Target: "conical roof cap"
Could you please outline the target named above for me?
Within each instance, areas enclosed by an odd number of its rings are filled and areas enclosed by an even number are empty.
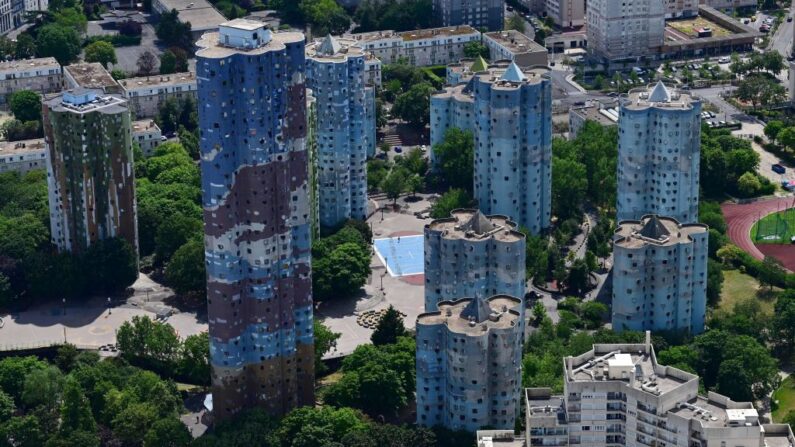
[[[328,34],[321,43],[317,51],[320,54],[327,55],[331,56],[339,52],[341,48],[341,46],[337,40],[330,34]]]
[[[474,73],[485,71],[489,68],[487,63],[482,56],[478,56],[474,62],[470,67],[470,71]]]
[[[671,98],[671,95],[669,91],[662,81],[661,79],[652,90],[649,96],[649,102],[670,102]]]
[[[652,215],[647,221],[641,230],[640,233],[643,237],[655,240],[662,240],[670,236],[670,232],[668,230],[660,220],[657,215]]]
[[[513,82],[520,82],[525,81],[526,77],[522,71],[515,62],[511,62],[511,63],[503,75],[502,74],[501,80]]]
[[[471,231],[477,234],[485,234],[495,229],[495,227],[487,217],[481,213],[478,209],[460,228],[464,231]]]
[[[460,315],[461,318],[478,323],[480,323],[488,319],[491,313],[491,309],[486,301],[480,297],[474,297],[463,310]]]

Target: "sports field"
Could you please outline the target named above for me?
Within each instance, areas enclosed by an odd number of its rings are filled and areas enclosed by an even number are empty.
[[[791,208],[786,210],[770,214],[764,217],[753,225],[750,235],[755,244],[783,244],[790,243],[792,237],[795,236],[795,208]]]

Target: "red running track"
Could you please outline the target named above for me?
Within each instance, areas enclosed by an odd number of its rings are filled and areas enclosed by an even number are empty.
[[[758,249],[751,239],[750,232],[755,222],[763,217],[774,212],[792,207],[793,201],[793,197],[785,197],[775,199],[765,200],[744,204],[724,203],[721,206],[728,228],[727,234],[733,243],[756,258],[762,260],[764,257],[763,253]]]

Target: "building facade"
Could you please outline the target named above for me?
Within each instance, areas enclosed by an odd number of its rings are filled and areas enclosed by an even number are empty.
[[[569,134],[568,138],[571,140],[577,138],[578,134],[587,121],[593,121],[602,126],[609,127],[617,127],[619,112],[615,104],[606,104],[595,100],[593,101],[588,101],[582,106],[574,107],[569,110]]]
[[[552,395],[549,389],[533,388],[525,389],[527,446],[582,446],[587,447],[626,446],[631,447],[660,446],[785,447],[793,444],[795,437],[787,424],[762,424],[757,411],[750,402],[736,402],[725,396],[712,392],[705,396],[698,394],[699,377],[676,368],[658,364],[648,331],[645,344],[597,344],[589,351],[578,356],[564,358],[564,395]]]
[[[619,113],[619,140],[617,178],[617,220],[636,220],[646,214],[657,214],[672,217],[682,223],[698,222],[701,118],[701,101],[686,93],[670,91],[660,82],[654,88],[633,90],[621,102]]]
[[[63,80],[61,67],[57,61],[51,57],[0,62],[0,104],[6,103],[12,93],[21,90],[30,90],[41,94],[61,92]]]
[[[462,297],[486,297],[503,294],[523,299],[525,294],[525,236],[517,230],[516,224],[504,216],[485,216],[478,210],[454,210],[450,218],[438,219],[425,226],[424,232],[425,238],[425,312],[437,311],[439,302],[456,300]]]
[[[490,51],[490,58],[495,61],[500,60],[509,60],[513,61],[522,68],[527,68],[535,66],[548,66],[548,53],[546,49],[527,36],[515,30],[504,30],[495,32],[483,33],[483,43]]]
[[[316,102],[316,127],[317,157],[316,161],[320,226],[332,228],[349,219],[365,220],[367,212],[367,183],[366,162],[367,156],[375,151],[375,140],[371,139],[375,128],[374,100],[373,87],[366,84],[365,73],[365,54],[361,48],[344,45],[330,35],[307,46],[307,86],[311,88]]]
[[[420,314],[416,321],[417,425],[430,427],[440,425],[450,429],[474,432],[483,427],[502,429],[513,428],[519,409],[519,394],[521,383],[521,363],[523,336],[520,313],[514,309],[521,304],[521,300],[515,297],[500,295],[485,299],[480,297],[440,302],[437,311]]]
[[[309,155],[306,150],[307,128],[305,74],[305,37],[297,32],[273,33],[260,22],[237,19],[221,25],[218,33],[207,33],[197,43],[197,70],[203,205],[204,210],[208,308],[213,405],[216,418],[227,418],[245,408],[260,407],[271,414],[282,415],[297,406],[313,404],[314,368],[310,255],[310,214]]]
[[[630,330],[676,331],[697,334],[703,332],[705,323],[708,239],[708,227],[702,224],[681,224],[672,218],[649,215],[638,221],[621,221],[615,234],[613,248],[614,254],[612,316],[612,326],[615,331]]]
[[[403,59],[413,66],[446,65],[457,61],[464,57],[464,48],[468,42],[480,41],[481,33],[471,26],[461,25],[462,26],[426,29],[398,32],[390,30],[351,34],[345,35],[342,40],[350,39],[358,46],[374,57],[369,70],[377,70],[378,84],[380,86],[380,74],[381,64],[393,64]]]
[[[143,153],[146,157],[153,155],[156,147],[160,145],[162,141],[162,134],[161,130],[157,125],[154,120],[146,119],[132,122],[132,138],[134,142],[137,142]]]
[[[46,168],[46,147],[44,139],[34,139],[10,142],[6,141],[0,142],[0,173],[14,171],[24,174],[32,170]]]
[[[137,225],[130,116],[126,102],[119,95],[106,95],[100,90],[78,90],[68,91],[43,102],[43,120],[47,154],[48,188],[52,241],[59,251],[81,253],[98,240],[123,236],[137,252]]]
[[[20,27],[24,22],[25,4],[25,0],[0,0],[0,35],[4,35],[11,31]]]
[[[191,72],[180,73],[123,79],[119,81],[124,95],[128,101],[134,114],[137,119],[152,118],[156,117],[162,104],[169,99],[174,98],[178,99],[190,97],[196,99],[197,84],[195,74]]]
[[[505,8],[505,0],[433,0],[433,9],[434,19],[437,25],[442,27],[462,25],[468,25],[478,29],[483,28],[493,31],[503,29],[505,24],[504,12]]]
[[[652,55],[659,52],[664,43],[664,36],[666,5],[661,0],[640,0],[628,2],[619,2],[612,0],[589,0],[587,7],[587,27],[588,49],[591,54],[597,58],[606,61],[629,60]]]
[[[545,0],[545,9],[547,16],[551,18],[556,25],[562,28],[575,28],[582,27],[585,23],[585,0]]]

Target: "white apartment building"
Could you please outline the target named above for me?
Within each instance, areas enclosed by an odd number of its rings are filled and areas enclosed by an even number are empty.
[[[735,402],[725,396],[712,392],[705,396],[698,395],[698,376],[658,363],[647,331],[645,344],[598,344],[584,354],[564,359],[564,395],[553,396],[549,389],[533,388],[525,390],[527,446],[638,447],[652,446],[689,447],[789,447],[795,442],[790,426],[783,424],[761,424],[757,410],[748,402]]]
[[[619,117],[619,138],[617,180],[617,220],[636,220],[647,214],[656,214],[671,217],[683,223],[696,222],[698,218],[701,120],[701,101],[688,93],[669,90],[660,81],[655,87],[632,90],[621,102]]]
[[[162,134],[161,130],[157,125],[154,120],[148,119],[136,121],[131,122],[132,131],[131,133],[132,141],[138,143],[144,155],[148,157],[152,155],[155,149],[162,141]]]
[[[640,221],[621,221],[615,233],[614,241],[613,293],[612,302],[612,326],[615,331],[630,330],[640,331],[644,330],[663,331],[696,334],[703,332],[705,324],[708,239],[708,226],[701,224],[681,224],[670,217],[644,216]]]
[[[754,0],[701,0],[700,4],[705,5],[721,10],[726,11],[730,11],[738,9],[755,8],[758,6],[758,2]]]
[[[528,68],[534,66],[548,66],[548,53],[546,49],[527,36],[515,30],[504,30],[495,32],[483,33],[483,44],[490,50],[490,57],[492,61],[503,60],[510,60],[515,62],[520,68]]]
[[[61,92],[63,78],[61,66],[53,57],[32,59],[0,62],[0,104],[6,103],[10,94],[20,90],[31,90],[41,94]]]
[[[138,119],[157,117],[160,106],[167,100],[171,98],[196,97],[197,83],[195,74],[191,72],[183,72],[164,75],[157,75],[119,80],[124,96],[128,101],[133,112]]]
[[[13,30],[21,26],[24,22],[25,0],[0,0],[0,35],[4,35]]]
[[[665,17],[668,18],[691,17],[697,15],[698,13],[699,0],[665,0],[665,4],[666,10]]]
[[[464,47],[467,43],[481,40],[481,33],[469,25],[462,25],[448,27],[408,31],[399,33],[391,30],[352,34],[344,35],[344,39],[352,39],[358,42],[357,46],[365,50],[382,63],[387,64],[397,63],[401,58],[407,59],[409,64],[415,66],[446,65],[458,61],[464,57]]]
[[[564,28],[577,28],[585,25],[585,0],[545,0],[544,5],[547,16],[551,18],[557,26]]]
[[[10,142],[4,141],[0,142],[0,173],[11,171],[23,173],[36,169],[46,169],[46,146],[43,138],[37,139]]]
[[[605,0],[589,0],[587,11],[587,26],[588,50],[597,58],[608,61],[625,60],[630,60],[654,54],[664,43],[664,35],[666,6],[661,0],[639,0],[627,1]]]

